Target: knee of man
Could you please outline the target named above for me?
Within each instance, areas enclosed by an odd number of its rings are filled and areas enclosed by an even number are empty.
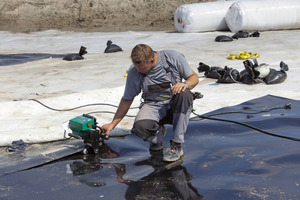
[[[186,89],[185,91],[180,92],[180,93],[175,95],[174,97],[172,106],[173,112],[179,112],[186,113],[193,103],[193,94],[189,91],[191,90]]]
[[[148,137],[152,136],[155,136],[157,132],[158,128],[159,130],[159,125],[157,121],[148,119],[144,119],[146,120],[140,120],[135,122],[131,131],[131,132],[135,134],[139,137],[143,138],[145,141]]]
[[[193,101],[193,96],[192,92],[188,89],[185,90],[179,93],[175,96],[175,98],[182,99],[189,101]]]

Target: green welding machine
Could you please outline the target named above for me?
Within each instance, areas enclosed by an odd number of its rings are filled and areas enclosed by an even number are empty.
[[[101,128],[102,127],[97,126],[97,122],[96,118],[92,116],[87,114],[83,114],[83,115],[75,117],[69,121],[69,127],[72,131],[73,132],[68,135],[77,139],[82,139],[86,145],[87,145],[85,151],[84,149],[84,153],[98,153],[99,149],[99,147],[103,144],[105,136],[106,135],[101,132],[103,132]]]

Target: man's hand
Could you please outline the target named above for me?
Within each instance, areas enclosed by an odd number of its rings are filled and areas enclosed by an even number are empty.
[[[187,84],[182,82],[180,82],[176,83],[175,85],[173,85],[171,89],[172,89],[173,93],[173,94],[177,94],[181,92],[182,91],[184,91],[187,87],[188,89],[188,85]]]
[[[106,124],[101,127],[104,133],[106,133],[106,134],[105,138],[108,139],[109,137],[110,131],[114,129],[114,125],[111,123],[107,124]]]
[[[133,101],[133,99],[131,100],[126,100],[122,98],[120,102],[116,113],[114,117],[114,118],[111,123],[107,124],[106,124],[101,127],[104,133],[106,133],[106,139],[110,138],[109,137],[110,131],[114,129],[120,121],[121,121],[128,111]]]
[[[189,89],[191,90],[192,89],[198,84],[199,80],[197,75],[193,70],[192,73],[185,81],[186,82],[179,82],[172,86],[172,88],[171,88],[173,92],[173,94],[177,94],[181,92],[182,91],[183,91],[188,88]]]

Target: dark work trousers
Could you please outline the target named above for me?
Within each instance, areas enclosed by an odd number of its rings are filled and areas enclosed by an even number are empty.
[[[132,130],[133,133],[147,141],[154,143],[161,143],[163,139],[163,135],[160,126],[164,124],[169,123],[173,124],[173,133],[174,133],[172,141],[179,143],[184,143],[184,135],[186,131],[193,105],[193,94],[187,89],[178,94],[173,96],[171,100],[161,101],[146,101],[141,104],[140,109],[136,117]]]

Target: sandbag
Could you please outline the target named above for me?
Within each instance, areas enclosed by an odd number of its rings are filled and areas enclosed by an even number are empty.
[[[217,83],[237,83],[240,79],[240,75],[238,71],[238,70],[225,66],[223,70],[219,71],[218,70],[219,75]]]
[[[282,61],[280,63],[280,69],[281,70],[277,71],[274,69],[270,69],[270,73],[262,80],[267,84],[275,84],[282,83],[287,78],[287,74],[286,71],[290,70],[289,69],[288,65]]]
[[[252,1],[237,1],[233,3],[228,10],[225,16],[225,20],[228,27],[232,32],[237,32],[242,30],[247,31],[251,30],[264,31],[270,30],[291,29],[295,29],[300,28],[300,19],[299,15],[300,11],[300,0],[272,0],[258,1],[258,0],[254,2]]]
[[[218,79],[219,77],[220,76],[218,71],[220,71],[224,70],[220,67],[213,66],[211,67],[201,62],[199,62],[198,71],[200,73],[204,72],[204,75],[208,78]]]
[[[179,32],[197,32],[210,31],[214,31],[229,30],[225,22],[225,16],[228,9],[233,2],[234,1],[218,1],[216,2],[211,2],[191,4],[187,4],[179,6],[176,10],[174,16],[174,22],[175,26]]]

